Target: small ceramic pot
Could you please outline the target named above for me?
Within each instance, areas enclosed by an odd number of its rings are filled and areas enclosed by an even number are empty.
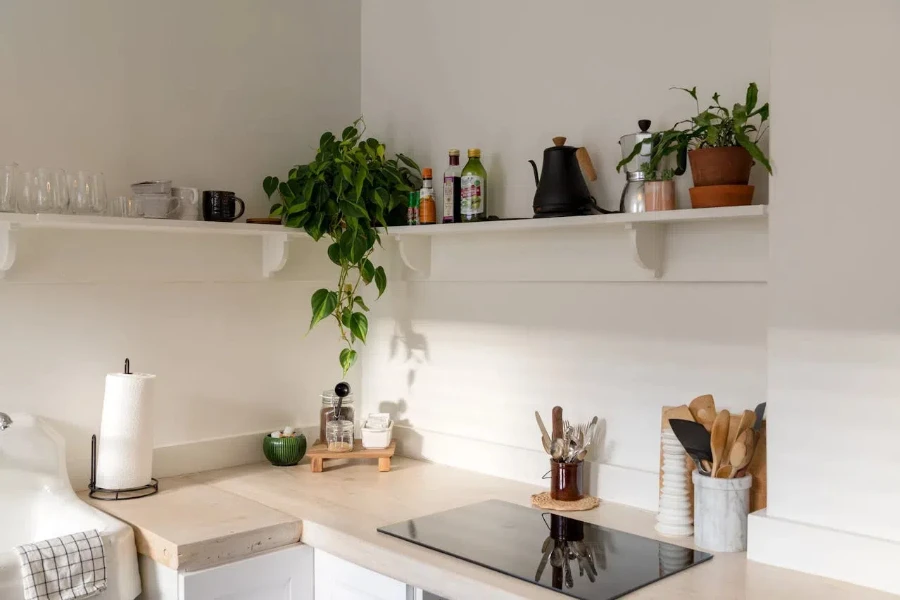
[[[748,184],[753,161],[748,151],[741,146],[733,147],[702,148],[689,151],[688,155],[694,185],[698,187],[720,185],[744,185]]]
[[[583,461],[570,463],[558,462],[551,460],[551,478],[550,495],[553,500],[568,501],[576,501],[581,500],[584,496],[583,471]]]
[[[707,208],[718,207],[751,205],[754,193],[754,186],[748,185],[715,185],[717,186],[695,187],[689,189],[692,208]]]
[[[645,211],[659,211],[672,210],[676,209],[676,194],[675,183],[672,179],[667,181],[647,181],[644,183]]]
[[[307,449],[307,441],[304,435],[300,434],[293,437],[272,438],[270,434],[264,438],[263,449],[264,454],[268,461],[274,466],[292,466],[297,465],[304,456]]]

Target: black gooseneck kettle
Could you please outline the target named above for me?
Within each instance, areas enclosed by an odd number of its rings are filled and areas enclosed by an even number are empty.
[[[534,172],[535,183],[537,188],[533,203],[535,218],[570,216],[590,214],[593,209],[608,213],[596,206],[585,181],[585,176],[591,181],[598,179],[587,150],[583,147],[565,146],[566,137],[553,137],[554,146],[544,149],[542,169],[539,177],[537,166],[533,160],[529,160]]]

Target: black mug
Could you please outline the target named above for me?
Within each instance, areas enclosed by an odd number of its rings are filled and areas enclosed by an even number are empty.
[[[243,200],[235,196],[234,192],[228,191],[205,190],[203,193],[202,208],[204,221],[227,222],[231,222],[244,215],[245,205]],[[240,203],[240,212],[236,214],[236,204]]]

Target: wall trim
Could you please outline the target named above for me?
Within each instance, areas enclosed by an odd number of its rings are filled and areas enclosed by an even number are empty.
[[[157,447],[153,450],[153,476],[157,478],[170,477],[261,462],[265,460],[262,451],[262,439],[275,428],[269,430]],[[306,436],[309,445],[313,444],[318,436],[318,425],[297,428]]]
[[[548,457],[544,452],[489,442],[457,435],[406,426],[394,425],[394,436],[398,441],[398,453],[404,456],[540,486],[547,487],[550,482],[540,479],[548,470]],[[588,491],[604,500],[655,512],[658,507],[658,472],[651,472],[603,463],[587,462],[586,483]],[[491,460],[478,460],[488,455]]]
[[[758,562],[873,588],[900,595],[900,580],[895,573],[900,562],[900,543],[844,531],[826,528],[769,516],[766,509],[750,514],[748,525],[748,559]]]
[[[398,455],[540,486],[547,487],[548,481],[540,479],[548,470],[547,457],[543,452],[419,428],[396,425],[393,433],[398,442]],[[153,476],[159,478],[176,476],[255,463],[263,461],[262,438],[272,430],[262,431],[163,446],[154,449]],[[658,473],[588,461],[586,474],[588,491],[604,500],[655,512],[658,507]],[[305,434],[310,445],[318,438],[318,424],[297,428]],[[491,461],[478,460],[484,456],[491,456]]]

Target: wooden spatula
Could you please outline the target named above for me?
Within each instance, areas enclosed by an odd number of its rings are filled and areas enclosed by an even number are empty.
[[[716,416],[712,426],[710,444],[713,461],[712,466],[712,474],[717,474],[719,467],[728,462],[725,452],[725,446],[727,442],[728,432],[730,424],[730,414],[728,410],[722,409]]]
[[[698,397],[691,401],[689,405],[689,409],[693,416],[695,421],[701,423],[709,431],[711,431],[712,425],[716,417],[716,410],[714,400],[712,395],[707,394]]]

